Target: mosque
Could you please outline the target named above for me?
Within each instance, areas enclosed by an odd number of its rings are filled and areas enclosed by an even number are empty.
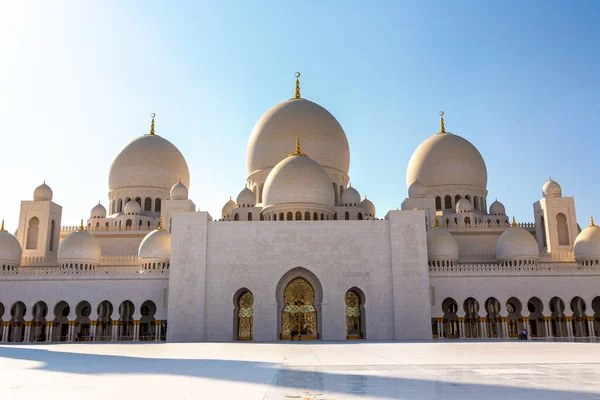
[[[533,203],[532,223],[516,223],[497,199],[488,206],[487,171],[483,156],[467,139],[446,131],[442,112],[440,131],[423,141],[413,153],[406,171],[407,196],[400,209],[377,213],[374,203],[360,194],[349,178],[350,148],[342,126],[325,108],[301,97],[297,73],[295,96],[271,108],[258,120],[250,136],[246,154],[247,178],[237,198],[226,201],[218,218],[198,209],[187,193],[191,182],[187,162],[177,146],[155,132],[154,114],[149,133],[132,139],[115,157],[109,171],[108,203],[93,205],[89,218],[78,226],[61,225],[62,206],[53,202],[53,190],[44,182],[33,191],[33,199],[21,201],[19,223],[13,236],[2,224],[0,232],[0,342],[139,341],[416,340],[420,339],[515,338],[524,327],[532,338],[593,338],[600,337],[600,228],[593,223],[582,231],[577,224],[574,198],[563,196],[561,186],[551,179],[543,184],[541,198]]]

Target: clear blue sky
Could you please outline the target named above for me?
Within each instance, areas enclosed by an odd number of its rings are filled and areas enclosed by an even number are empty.
[[[20,200],[31,199],[33,189],[45,179],[54,190],[54,200],[63,207],[63,224],[76,224],[99,201],[107,205],[108,169],[113,158],[128,140],[148,132],[150,112],[157,112],[157,133],[171,140],[187,158],[192,180],[190,195],[199,207],[217,217],[229,194],[235,197],[245,183],[245,147],[253,125],[268,108],[294,95],[294,71],[302,71],[302,96],[325,106],[343,125],[351,147],[351,176],[354,187],[374,201],[380,218],[406,198],[405,171],[410,156],[419,143],[439,130],[438,111],[445,110],[447,130],[467,138],[481,151],[488,168],[488,205],[497,196],[519,221],[532,221],[532,203],[541,198],[541,187],[550,175],[562,185],[564,196],[575,196],[579,222],[584,226],[597,209],[600,187],[597,177],[600,108],[600,1],[519,1],[485,2],[478,1],[302,2],[225,1],[111,1],[75,1],[3,2],[0,14],[0,126],[2,141],[0,218],[5,218],[10,232],[16,228]]]

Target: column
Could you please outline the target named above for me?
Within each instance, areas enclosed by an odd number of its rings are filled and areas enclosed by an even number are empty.
[[[441,339],[445,338],[444,334],[444,330],[443,317],[438,317],[437,322],[438,322],[438,326],[439,338]]]
[[[30,339],[30,333],[31,329],[32,321],[26,321],[24,322],[25,328],[25,332],[23,342],[30,342],[29,337]]]
[[[91,320],[90,323],[90,341],[96,341],[97,325],[97,321],[95,320]]]
[[[47,321],[46,324],[46,342],[52,342],[53,326],[53,321]]]
[[[523,328],[526,329],[527,333],[527,334],[530,338],[531,333],[530,332],[529,317],[523,316],[522,318]],[[517,324],[518,335],[520,333],[520,329],[519,331],[518,326]]]
[[[487,318],[485,317],[481,317],[480,319],[481,335],[483,338],[487,338],[488,336],[487,330],[488,332],[487,325]]]
[[[119,321],[117,320],[113,320],[112,323],[112,331],[111,340],[115,341],[117,340],[117,336],[119,324]]]
[[[8,342],[8,328],[10,324],[10,322],[6,321],[4,323],[3,321],[2,332],[2,338],[1,342],[4,343]]]
[[[75,321],[68,321],[68,325],[67,340],[65,341],[69,342],[73,342],[73,338],[74,324]]]
[[[466,338],[465,337],[465,326],[464,321],[465,323],[465,318],[463,317],[459,317],[459,329],[460,333],[459,337],[462,339]]]
[[[592,316],[587,316],[587,321],[589,332],[589,337],[595,337],[594,324],[594,317]]]
[[[552,317],[544,317],[546,332],[546,337],[551,338],[549,337],[553,337],[552,327],[551,320],[552,322]]]
[[[157,325],[157,340],[160,341],[162,336],[162,321],[158,320],[156,321]]]
[[[140,320],[135,320],[133,321],[134,325],[133,340],[134,341],[139,341],[139,340]]]
[[[154,338],[155,341],[159,341],[160,339],[159,334],[159,330],[160,322],[159,320],[155,320],[154,323],[155,327]]]
[[[502,335],[503,338],[509,338],[508,323],[508,317],[501,317]]]
[[[567,335],[568,338],[573,338],[574,336],[572,322],[572,316],[566,316],[565,319],[566,319]]]

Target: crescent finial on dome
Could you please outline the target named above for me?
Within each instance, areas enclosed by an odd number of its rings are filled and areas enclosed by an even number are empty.
[[[85,229],[84,227],[83,220],[84,219],[81,219],[80,226],[79,225],[79,230],[81,230],[81,231]]]
[[[512,222],[511,227],[518,227],[518,225],[517,225],[515,217],[513,216],[512,218]]]
[[[443,115],[444,117],[444,111],[440,111],[439,116],[440,114],[440,133],[445,133],[445,127],[444,120]]]
[[[5,231],[4,224],[4,219],[3,219],[1,224],[0,231]]]
[[[162,217],[160,220],[159,218],[159,222],[158,225],[157,230],[163,230],[162,221]]]
[[[434,228],[439,228],[438,218],[437,220],[437,218],[433,219],[435,220],[434,224]]]
[[[298,79],[300,76],[301,75],[300,72],[296,72],[295,74],[296,80],[296,85],[295,94],[294,98],[296,99],[300,99],[300,88],[299,79]]]
[[[590,218],[590,223],[589,227],[597,227],[597,224],[596,226],[594,222],[594,218],[592,215]]]
[[[152,117],[151,124],[150,135],[155,135],[155,119],[156,113],[152,113],[151,116]]]
[[[307,156],[301,152],[300,141],[299,137],[296,138],[296,139],[296,146],[295,153],[290,154],[290,156]]]

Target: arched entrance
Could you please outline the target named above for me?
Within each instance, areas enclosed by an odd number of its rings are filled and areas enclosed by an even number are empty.
[[[46,303],[41,300],[34,305],[33,310],[33,322],[30,334],[30,342],[46,342],[46,335],[44,331],[46,324],[46,316],[48,311],[48,307]]]
[[[486,300],[485,304],[485,308],[487,312],[487,336],[491,338],[503,337],[502,329],[500,311],[501,306],[499,301],[495,297],[491,297]]]
[[[533,297],[527,302],[527,307],[530,314],[529,317],[529,335],[532,337],[546,337],[545,320],[543,313],[543,304],[541,300],[537,297]]]
[[[253,313],[254,295],[248,290],[242,290],[237,296],[235,311],[236,325],[236,339],[242,341],[249,341],[253,339],[253,319],[254,311]]]
[[[460,334],[459,327],[459,320],[457,315],[458,307],[457,302],[452,298],[446,298],[442,303],[442,309],[444,313],[443,318],[443,333],[445,338],[459,338]]]
[[[150,300],[146,300],[140,307],[140,311],[141,315],[139,329],[139,341],[151,341],[155,340],[156,336],[156,332],[155,315],[157,307],[154,302]]]
[[[477,300],[472,297],[468,297],[464,302],[463,307],[465,312],[464,323],[464,336],[470,338],[477,338],[481,337],[480,321],[479,310],[479,304]]]
[[[295,339],[302,340],[314,340],[318,339],[317,322],[317,314],[315,306],[315,292],[311,284],[305,278],[299,277],[289,282],[284,291],[284,306],[281,316],[281,340],[291,340]]]
[[[350,340],[363,339],[365,338],[364,329],[365,325],[364,304],[364,295],[358,288],[352,288],[345,293],[345,301],[346,309],[345,307],[346,327],[346,338]]]
[[[523,329],[522,310],[522,305],[519,299],[512,297],[506,301],[506,309],[508,314],[507,318],[508,334],[509,337],[517,337],[520,330]]]
[[[112,323],[111,316],[113,312],[113,306],[109,301],[105,300],[100,303],[97,309],[98,317],[96,332],[96,341],[107,341],[111,340],[112,336]]]

